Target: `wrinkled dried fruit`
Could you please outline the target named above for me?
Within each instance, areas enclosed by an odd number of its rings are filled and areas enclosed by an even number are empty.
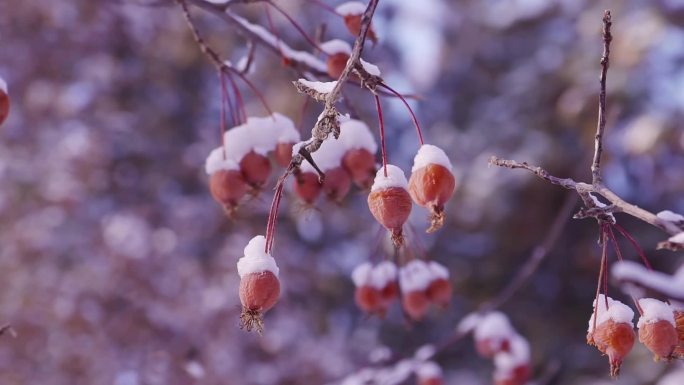
[[[452,295],[452,287],[450,282],[446,279],[439,278],[432,281],[429,286],[426,293],[430,301],[441,307],[446,308],[450,303]]]
[[[345,68],[350,56],[347,53],[339,52],[328,56],[327,63],[327,71],[329,76],[334,79],[338,79],[344,71]]]
[[[363,149],[351,149],[346,152],[342,160],[343,165],[350,175],[354,183],[360,188],[368,190],[372,186],[376,172],[376,166],[375,157],[368,150],[361,148]]]
[[[452,173],[446,167],[436,164],[430,164],[412,172],[409,182],[409,192],[412,198],[417,204],[430,210],[431,215],[430,217],[431,225],[427,232],[433,232],[442,227],[445,219],[444,208],[445,203],[450,199],[454,192],[455,186],[455,179]]]
[[[292,150],[294,143],[277,143],[274,153],[274,157],[277,164],[282,167],[288,167],[292,157]]]
[[[318,175],[314,173],[310,172],[301,172],[295,176],[295,193],[307,204],[312,205],[318,197],[322,189],[322,187],[319,182]]]
[[[587,334],[587,343],[596,347],[601,352],[608,355],[610,364],[610,373],[613,378],[619,374],[620,368],[625,356],[630,352],[634,344],[635,339],[635,335],[632,324],[621,322],[617,323],[610,319],[596,326],[595,332]]]
[[[427,312],[430,303],[428,297],[424,291],[410,291],[402,294],[402,306],[405,311],[412,319],[416,321],[420,321],[424,317]]]
[[[641,325],[639,329],[639,339],[654,355],[654,359],[657,361],[661,359],[669,360],[672,356],[674,350],[678,343],[678,336],[677,331],[673,325],[668,321],[664,320],[660,320],[655,322]]]
[[[408,192],[404,188],[398,187],[389,187],[389,188],[373,191],[368,195],[368,204],[371,212],[378,222],[391,232],[393,241],[396,247],[400,247],[403,243],[403,225],[409,217],[412,206],[412,202]]]
[[[359,35],[361,28],[361,24],[362,14],[357,14],[353,15],[344,15],[344,22],[350,33],[355,36]],[[369,26],[367,34],[367,38],[371,40],[374,45],[377,41],[377,37],[373,30],[372,26]]]
[[[279,298],[280,292],[280,286],[278,278],[270,271],[261,271],[263,272],[249,274],[243,277],[240,282],[239,295],[243,308],[241,316],[241,327],[245,328],[249,331],[255,329],[260,332],[262,325],[261,315],[273,307]]]
[[[218,203],[222,204],[226,212],[230,213],[238,206],[239,202],[244,196],[248,189],[248,188],[239,170],[220,170],[213,173],[210,177],[210,184],[209,182],[210,191],[213,197]]]
[[[678,344],[673,354],[675,358],[684,359],[684,311],[676,310],[674,313],[676,328],[678,335]]]
[[[271,164],[268,158],[253,151],[250,151],[243,157],[239,163],[240,169],[246,182],[255,189],[258,189],[265,184],[269,177],[271,172]]]
[[[365,312],[372,314],[377,313],[384,314],[384,307],[382,303],[381,293],[375,288],[371,286],[366,285],[355,288],[355,301],[358,307]]]
[[[336,167],[325,172],[325,177],[322,188],[325,195],[330,199],[336,202],[341,202],[346,196],[350,190],[351,186],[351,179],[348,173],[341,167]]]

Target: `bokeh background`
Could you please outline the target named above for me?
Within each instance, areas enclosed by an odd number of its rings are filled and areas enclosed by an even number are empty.
[[[288,190],[282,206],[275,249],[284,291],[279,303],[267,316],[263,338],[239,330],[236,262],[249,238],[264,231],[271,195],[270,186],[229,220],[209,195],[203,165],[207,153],[218,145],[220,93],[215,71],[195,44],[178,7],[170,2],[63,0],[7,0],[0,2],[0,75],[7,81],[12,102],[10,115],[0,132],[0,324],[11,323],[18,336],[0,336],[0,383],[4,385],[302,384],[330,384],[370,364],[370,354],[385,346],[396,356],[410,355],[422,344],[439,342],[451,334],[459,319],[501,290],[545,235],[567,193],[524,172],[487,167],[487,159],[494,154],[540,164],[560,176],[587,179],[597,112],[601,16],[607,7],[613,11],[615,37],[608,81],[608,131],[604,172],[606,183],[625,199],[652,211],[684,209],[684,2],[677,0],[592,1],[588,0],[381,0],[374,24],[381,43],[366,49],[364,57],[380,66],[388,83],[402,91],[422,96],[414,104],[428,140],[446,149],[457,171],[458,191],[448,206],[448,225],[435,235],[424,235],[426,211],[415,208],[410,221],[415,230],[414,245],[450,268],[456,292],[452,307],[432,314],[425,321],[408,327],[396,305],[384,320],[366,317],[354,306],[350,272],[359,262],[383,258],[383,235],[367,209],[365,192],[354,191],[341,205],[321,200],[315,208],[303,207]],[[597,225],[591,220],[569,220],[560,238],[534,277],[502,309],[531,344],[536,378],[558,367],[551,384],[654,384],[668,371],[682,370],[680,364],[655,364],[640,343],[628,356],[618,381],[608,380],[608,360],[584,342],[598,271]],[[299,75],[281,65],[279,57],[260,47],[250,76],[274,109],[294,118],[305,136],[322,107],[313,104],[302,114],[304,99],[290,84]],[[437,357],[446,372],[447,384],[491,384],[492,363],[478,357],[467,338]],[[390,161],[408,170],[418,145],[409,117],[396,100],[385,99]],[[209,44],[233,61],[245,54],[245,40],[219,17],[190,8]],[[278,1],[311,35],[320,24],[327,24],[327,36],[353,41],[339,19],[311,1]],[[673,272],[681,262],[682,254],[654,250],[663,233],[621,214],[617,220],[637,238],[658,271]],[[377,125],[371,96],[349,87],[349,101],[372,128]],[[310,49],[287,21],[272,11],[273,23],[285,41],[300,49]],[[264,4],[235,7],[239,14],[266,26]],[[245,89],[249,114],[265,114],[255,98]],[[634,259],[636,252],[623,242],[624,255]],[[624,294],[611,285],[610,294],[624,300]]]

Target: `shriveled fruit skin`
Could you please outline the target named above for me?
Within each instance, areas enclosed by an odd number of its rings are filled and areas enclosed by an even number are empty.
[[[587,343],[595,346],[601,353],[609,355],[610,369],[611,376],[616,377],[619,373],[620,368],[625,356],[630,352],[633,347],[635,340],[635,333],[632,325],[627,323],[617,323],[610,319],[597,326],[593,333],[587,334]]]
[[[334,79],[338,79],[344,71],[347,62],[349,58],[349,55],[345,53],[336,53],[329,56],[327,60],[327,71],[329,76]]]
[[[394,231],[399,230],[399,233],[403,225],[409,217],[411,211],[412,205],[411,199],[408,192],[404,188],[398,187],[391,187],[389,188],[373,191],[368,195],[368,203],[370,211],[377,221],[389,230]]]
[[[0,92],[0,126],[3,123],[9,114],[10,105],[10,101],[9,97],[5,92],[1,91]]]
[[[422,319],[425,315],[428,309],[429,304],[429,300],[426,295],[424,291],[412,291],[407,293],[403,293],[402,298],[402,306],[405,311],[413,320],[418,321]]]
[[[278,165],[282,167],[288,167],[291,160],[292,155],[293,143],[277,143],[274,153],[274,157]]]
[[[317,174],[309,172],[301,172],[295,176],[295,192],[305,203],[309,204],[313,204],[316,200],[320,194],[322,187],[319,182]]]
[[[344,15],[344,22],[348,29],[351,34],[355,36],[359,35],[361,28],[361,21],[362,15],[358,14],[359,15]],[[370,25],[367,33],[367,37],[375,44],[377,41],[377,37],[374,32],[374,31]]]
[[[675,358],[684,359],[684,311],[675,310],[674,312],[677,334],[678,332],[678,344],[675,349],[674,354]]]
[[[452,288],[451,284],[448,280],[440,278],[432,281],[429,286],[426,293],[430,301],[444,308],[448,306],[451,300],[452,296]]]
[[[211,194],[216,201],[223,205],[225,209],[230,211],[236,207],[241,199],[246,194],[248,187],[244,180],[240,171],[236,170],[220,170],[211,174],[209,184]]]
[[[443,385],[443,379],[439,377],[428,377],[430,378],[425,378],[421,379],[418,381],[418,385]]]
[[[272,167],[269,159],[268,158],[253,151],[250,151],[242,158],[239,164],[241,171],[246,182],[251,186],[255,188],[259,188],[264,185],[270,176]]]
[[[278,278],[271,271],[264,271],[262,272],[249,274],[243,277],[240,282],[239,294],[241,302],[244,308],[250,311],[254,311],[262,313],[267,311],[273,307],[279,298],[280,292],[280,286]]]
[[[454,192],[455,188],[455,179],[452,173],[446,167],[436,164],[430,164],[413,172],[409,180],[409,192],[413,201],[420,206],[429,208],[431,215],[431,226],[428,232],[432,232],[442,227],[444,219],[444,205],[450,199]]]
[[[374,313],[378,312],[381,308],[381,294],[376,288],[369,286],[365,286],[356,287],[355,294],[355,301],[358,307],[362,310],[367,313]]]
[[[346,152],[342,160],[343,166],[350,174],[353,181],[359,188],[368,189],[372,186],[376,172],[376,164],[374,155],[365,149],[351,149]]]
[[[346,170],[341,167],[336,167],[325,172],[325,178],[322,186],[324,194],[330,199],[337,202],[341,202],[349,192],[351,187],[351,179]]]
[[[678,343],[678,336],[677,331],[671,323],[665,320],[659,320],[659,321],[643,325],[639,330],[639,340],[654,354],[654,358],[656,361],[662,359],[669,360],[671,357],[674,350]]]

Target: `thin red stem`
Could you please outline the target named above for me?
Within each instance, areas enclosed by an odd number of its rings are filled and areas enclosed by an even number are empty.
[[[264,97],[250,80],[244,75],[238,71],[236,71],[236,73],[240,79],[248,85],[252,91],[259,99],[266,110],[269,114],[269,115],[273,115],[273,113],[271,109],[266,101]]]
[[[381,144],[382,157],[384,172],[384,176],[386,177],[388,176],[387,169],[387,160],[385,140],[385,134],[383,117],[381,103],[378,95],[374,95],[379,121],[380,130]]]
[[[408,103],[402,95],[393,89],[385,83],[380,83],[381,86],[389,91],[395,95],[401,100],[408,110],[410,114],[412,120],[417,132],[421,146],[424,144],[424,141],[421,128],[414,112]]]
[[[230,73],[227,72],[227,77],[231,84],[231,86],[236,96],[236,101],[238,113],[237,112],[238,118],[238,122],[243,123],[246,121],[247,117],[243,98],[235,82]]]
[[[223,159],[226,160],[227,158],[225,137],[226,127],[226,104],[228,96],[223,73],[219,70],[219,78],[221,86],[221,97],[220,120],[221,141],[222,147]]]
[[[287,59],[286,58],[282,50],[281,44],[281,40],[275,29],[272,19],[270,11],[267,5],[268,4],[264,4],[264,9],[266,14],[270,32],[276,37],[276,47],[278,50],[280,55],[283,62]]]
[[[644,252],[638,244],[638,243],[624,228],[617,224],[614,224],[615,228],[626,238],[627,238],[632,245],[640,256],[644,264],[649,270],[653,270],[650,263],[647,258]]]
[[[280,178],[276,186],[273,200],[270,209],[269,216],[267,224],[266,241],[265,252],[270,254],[272,250],[275,236],[277,216],[284,186],[285,178]]]
[[[609,234],[618,258],[620,261],[624,261],[623,260],[617,239],[613,231],[612,226],[608,226],[609,232]],[[634,296],[630,295],[631,298],[636,307],[641,315],[643,315],[643,310],[637,300]]]
[[[604,297],[606,308],[607,309],[609,308],[608,297],[608,238],[607,240],[608,234],[607,225],[602,225],[602,241],[603,245],[602,250],[602,265],[601,270],[603,273],[603,283]]]
[[[312,39],[308,35],[296,21],[286,12],[276,4],[270,0],[266,2],[273,7],[287,19],[304,38],[304,39],[316,49],[322,51],[316,42]]]
[[[238,117],[236,116],[236,112],[238,108],[237,103],[237,98],[234,102],[235,106],[233,104],[233,99],[228,91],[226,83],[226,78],[225,74],[221,70],[221,78],[222,82],[221,84],[222,88],[222,92],[224,92],[225,96],[224,105],[228,107],[228,110],[230,114],[232,125],[235,126],[239,124]]]
[[[336,12],[336,11],[334,8],[325,3],[320,0],[309,0],[322,8],[338,16],[343,16]]]

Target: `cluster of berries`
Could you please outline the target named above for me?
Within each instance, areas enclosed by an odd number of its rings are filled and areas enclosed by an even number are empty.
[[[635,336],[633,320],[634,314],[632,309],[619,301],[601,295],[594,303],[594,312],[590,318],[587,339],[587,343],[594,346],[601,352],[609,357],[611,376],[617,376],[624,358],[631,350],[635,341]],[[641,315],[637,324],[639,339],[654,355],[655,360],[669,360],[675,358],[684,359],[684,308],[672,306],[665,302],[650,298],[643,298],[637,302]]]
[[[427,312],[431,303],[443,308],[447,306],[451,300],[452,290],[448,269],[435,261],[412,260],[400,268],[390,261],[384,261],[375,266],[368,262],[362,264],[356,267],[352,273],[352,279],[356,287],[355,294],[355,300],[360,309],[370,314],[384,316],[392,302],[401,294],[401,304],[407,315],[416,321],[421,320]]]
[[[525,385],[531,376],[530,349],[529,344],[525,338],[516,332],[506,315],[500,312],[491,312],[477,318],[475,327],[473,332],[476,349],[481,356],[493,360],[495,366],[494,379],[494,385]]]

